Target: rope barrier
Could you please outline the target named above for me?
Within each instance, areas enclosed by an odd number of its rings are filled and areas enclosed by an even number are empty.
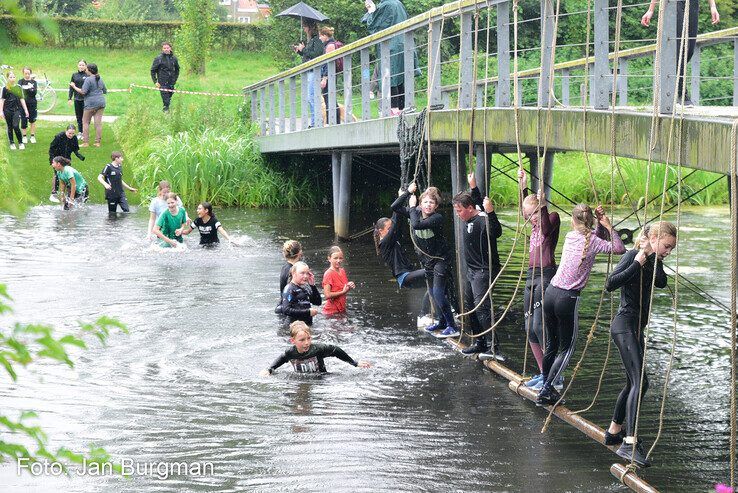
[[[244,98],[245,94],[221,93],[214,92],[192,91],[174,89],[170,89],[159,87],[135,84],[131,83],[128,89],[110,90],[107,92],[132,92],[133,89],[143,89],[164,92],[168,92],[180,94],[197,95],[216,97],[235,97]]]

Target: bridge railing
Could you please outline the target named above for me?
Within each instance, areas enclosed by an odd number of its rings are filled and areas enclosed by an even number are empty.
[[[244,88],[245,94],[250,97],[252,119],[259,123],[261,135],[274,135],[358,120],[365,120],[393,116],[396,107],[434,107],[459,108],[512,106],[514,25],[510,0],[460,0],[434,9]],[[539,16],[524,19],[519,11],[518,28],[531,23],[540,28],[541,37],[539,46],[518,48],[519,62],[517,103],[523,106],[587,106],[597,109],[610,108],[615,56],[609,26],[615,9],[605,0],[594,0],[590,46],[557,44],[554,61],[553,39],[556,17],[552,0],[542,0]],[[661,113],[671,113],[676,89],[677,43],[676,0],[667,0],[661,36],[662,49],[657,72],[655,68],[656,39],[632,39],[623,34],[617,59],[617,106],[655,102]],[[693,101],[738,107],[738,26],[697,36],[694,54],[685,79]],[[702,74],[703,53],[719,63],[723,75],[708,74]],[[581,53],[589,52],[589,58],[557,61],[577,50]],[[560,14],[558,19],[588,17],[585,11]],[[709,86],[710,98],[700,99],[702,86]],[[643,2],[623,7],[643,9]],[[524,94],[536,96],[524,100]],[[654,100],[657,83],[660,89]]]

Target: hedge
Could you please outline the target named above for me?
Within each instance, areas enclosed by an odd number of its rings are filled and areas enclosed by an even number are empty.
[[[46,36],[45,42],[50,46],[69,47],[150,48],[158,47],[163,40],[174,41],[176,31],[180,28],[182,21],[121,21],[77,18],[69,17],[58,17],[54,19],[58,27],[58,34]],[[267,27],[262,25],[235,23],[216,23],[213,45],[215,49],[240,49],[248,51],[256,51],[262,49]],[[7,31],[11,43],[18,44],[17,27],[11,16],[3,15],[0,18],[0,30]],[[31,18],[27,22],[34,22]]]

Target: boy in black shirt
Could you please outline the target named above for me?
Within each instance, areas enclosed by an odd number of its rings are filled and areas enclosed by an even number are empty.
[[[266,376],[271,374],[279,367],[288,362],[292,363],[295,372],[302,373],[326,373],[326,368],[323,360],[328,357],[336,357],[356,367],[369,368],[370,364],[364,361],[357,362],[338,346],[327,344],[312,344],[312,336],[310,328],[305,322],[295,321],[290,326],[290,341],[293,345],[277,358],[267,370],[262,371],[262,375]]]
[[[111,163],[106,165],[98,176],[98,180],[105,188],[105,195],[108,206],[109,213],[115,213],[119,204],[122,211],[128,213],[129,208],[124,189],[125,188],[132,192],[137,192],[137,189],[131,187],[123,181],[122,172],[123,154],[119,151],[113,151],[111,155]]]
[[[464,290],[464,310],[470,310],[480,305],[470,318],[471,334],[475,335],[489,329],[493,324],[489,291],[490,279],[494,279],[500,271],[500,263],[497,248],[497,239],[502,235],[502,229],[491,202],[488,197],[482,198],[473,173],[467,177],[472,192],[460,192],[451,201],[457,215],[465,224],[463,236],[467,269]],[[485,335],[474,339],[475,343],[461,352],[468,354],[480,353],[480,357],[494,358],[503,362],[504,358],[499,351],[497,338],[493,341],[494,351],[489,355],[489,344]],[[484,213],[479,212],[483,207]]]

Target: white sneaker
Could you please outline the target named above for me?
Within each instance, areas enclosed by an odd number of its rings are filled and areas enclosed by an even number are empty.
[[[20,150],[25,150],[25,145],[24,143],[20,143],[18,146]]]
[[[17,149],[15,144],[13,143],[11,143],[10,146],[10,150],[15,150]]]
[[[23,136],[22,139],[22,144],[24,144],[28,143],[28,139],[27,136]]]
[[[56,193],[52,193],[49,197],[49,201],[56,203],[60,203],[60,201]]]
[[[36,143],[36,139],[34,135],[33,134],[30,138],[30,143],[34,144]]]
[[[80,131],[77,135],[78,139],[80,139],[80,141],[83,137],[82,131],[81,133]]]

